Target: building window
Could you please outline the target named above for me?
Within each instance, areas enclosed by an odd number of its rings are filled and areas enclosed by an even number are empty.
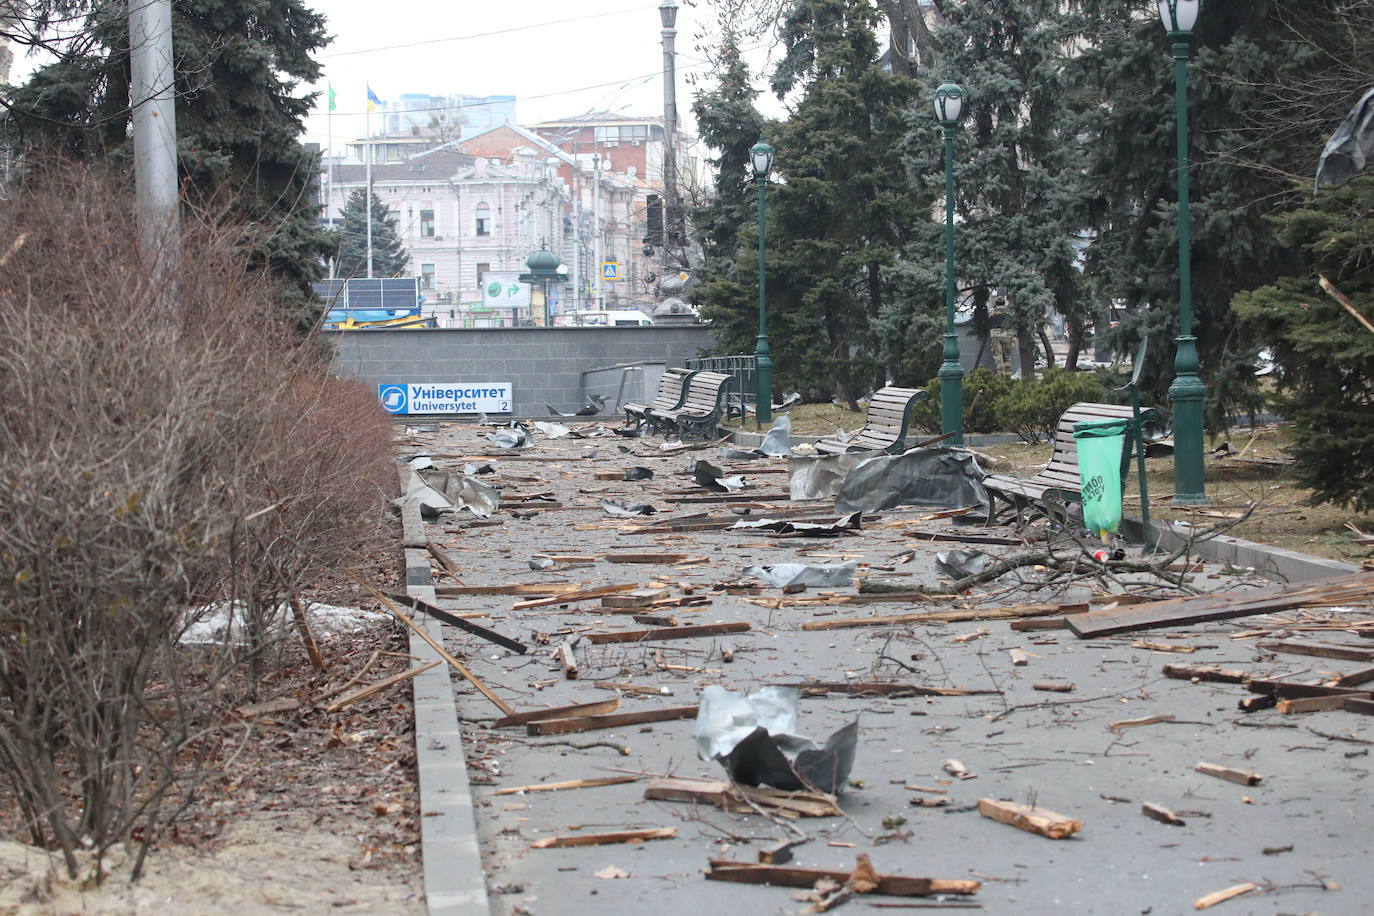
[[[491,234],[491,219],[489,206],[485,204],[479,204],[476,209],[476,235],[481,236],[486,236]]]
[[[435,233],[434,210],[420,210],[420,235],[424,238],[430,238],[434,237]]]
[[[434,290],[435,269],[435,265],[431,263],[423,263],[420,265],[421,275],[421,288],[427,290]]]
[[[478,262],[476,266],[476,285],[480,288],[483,284],[483,277],[491,268],[490,263],[486,262]]]

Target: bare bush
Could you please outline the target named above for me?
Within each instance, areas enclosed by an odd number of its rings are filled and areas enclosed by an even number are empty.
[[[298,339],[273,311],[265,278],[245,271],[232,228],[191,216],[176,261],[174,290],[158,289],[136,249],[130,188],[76,169],[49,166],[0,213],[0,238],[13,240],[0,254],[0,728],[0,770],[12,782],[33,842],[58,848],[75,877],[78,849],[103,850],[136,836],[141,842],[136,875],[147,847],[195,788],[197,738],[221,725],[212,701],[246,660],[257,676],[269,649],[274,614],[319,572],[376,543],[384,528],[384,498],[394,479],[387,455],[390,427],[367,390],[330,378],[324,348]],[[189,650],[176,645],[191,606],[216,600],[247,609],[248,646]]]

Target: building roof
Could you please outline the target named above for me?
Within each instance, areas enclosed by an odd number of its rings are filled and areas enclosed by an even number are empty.
[[[372,165],[372,179],[374,183],[403,181],[412,182],[447,180],[474,163],[475,157],[451,148],[438,148],[418,154],[401,163],[381,163]],[[366,164],[342,164],[333,166],[334,180],[344,182],[365,180]]]
[[[631,116],[621,115],[611,112],[593,112],[577,116],[545,121],[531,125],[532,129],[537,130],[543,128],[577,126],[591,126],[610,123],[625,124],[662,124],[662,116]]]
[[[572,164],[574,160],[570,154],[531,130],[512,124],[501,124],[464,138],[460,141],[450,144],[460,149],[470,144],[476,146],[484,138],[499,137],[503,130],[515,135],[512,139],[520,141],[510,146],[508,153],[522,146],[531,146],[568,164]]]

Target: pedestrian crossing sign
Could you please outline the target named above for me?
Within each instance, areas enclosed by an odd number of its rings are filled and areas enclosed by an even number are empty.
[[[601,278],[604,280],[618,280],[618,262],[614,261],[603,261],[601,265]]]

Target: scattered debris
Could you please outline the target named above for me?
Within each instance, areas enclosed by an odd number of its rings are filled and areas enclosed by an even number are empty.
[[[629,843],[637,843],[653,840],[674,838],[676,834],[676,827],[665,827],[622,831],[610,833],[590,834],[577,834],[542,838],[531,845],[531,848],[537,849]]]
[[[629,518],[656,514],[657,510],[652,505],[617,501],[603,498],[597,501],[607,515],[614,517]]]
[[[1141,807],[1141,813],[1152,819],[1169,825],[1182,826],[1186,824],[1185,820],[1164,806],[1148,802],[1144,802]]]
[[[1207,894],[1194,901],[1193,906],[1195,910],[1206,909],[1236,897],[1251,893],[1260,889],[1258,884],[1251,882],[1247,882],[1218,891]]]
[[[786,866],[766,865],[717,859],[710,859],[710,869],[704,876],[709,880],[788,887],[811,888],[820,880],[848,882],[854,872]],[[982,883],[971,879],[953,879],[921,878],[874,873],[873,887],[867,892],[890,896],[930,896],[943,894],[966,895],[976,894]]]
[[[838,808],[834,795],[801,791],[787,791],[720,781],[659,777],[652,780],[646,788],[644,797],[649,800],[672,801],[686,801],[713,806],[734,813],[748,813],[761,809],[788,816],[815,817],[840,816],[843,812]]]
[[[751,566],[744,569],[744,574],[778,587],[796,584],[818,587],[831,587],[851,585],[857,564],[851,561],[835,565],[779,564],[767,566]]]
[[[985,817],[1051,839],[1067,839],[1082,829],[1082,822],[1045,809],[985,797],[978,800],[978,812]]]
[[[1198,762],[1194,767],[1195,771],[1242,785],[1251,786],[1259,784],[1263,778],[1259,773],[1241,770],[1205,762]]]
[[[559,791],[572,789],[591,788],[623,784],[637,781],[640,777],[632,775],[579,779],[502,788],[490,793],[496,796],[548,791]]]

